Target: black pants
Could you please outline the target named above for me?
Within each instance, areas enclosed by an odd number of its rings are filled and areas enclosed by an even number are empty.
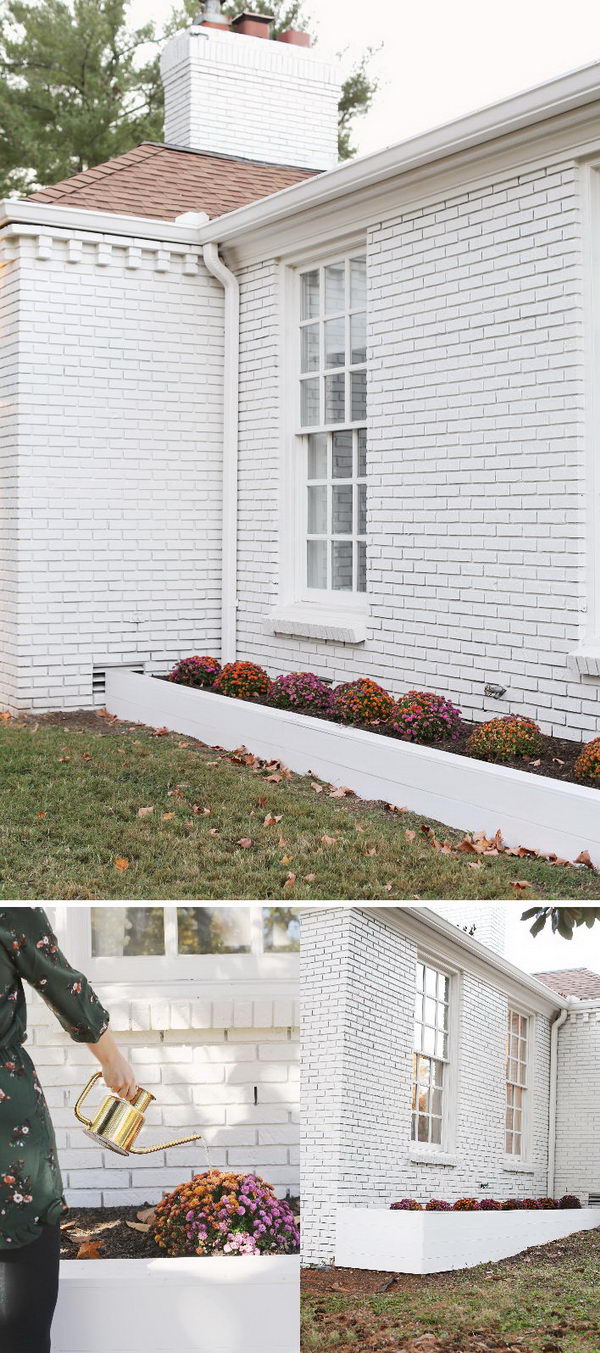
[[[0,1353],[50,1353],[50,1330],[57,1300],[60,1247],[60,1228],[58,1224],[43,1227],[41,1236],[30,1244],[12,1249],[0,1249]]]

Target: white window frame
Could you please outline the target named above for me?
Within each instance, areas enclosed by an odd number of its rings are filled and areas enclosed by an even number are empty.
[[[276,616],[309,624],[306,634],[311,635],[310,622],[329,630],[314,637],[335,639],[343,637],[346,642],[363,642],[366,636],[365,622],[368,616],[368,555],[367,560],[367,589],[364,593],[308,588],[306,584],[306,485],[304,443],[310,432],[324,429],[300,429],[301,307],[301,273],[357,255],[368,255],[366,235],[361,232],[345,239],[337,249],[322,253],[304,250],[294,257],[287,257],[279,266],[280,321],[281,425],[279,538],[279,586]],[[329,425],[329,432],[367,427],[367,458],[369,434],[369,412],[367,407],[367,418],[350,424]],[[343,635],[335,633],[337,624],[345,631]],[[287,632],[275,625],[271,632]],[[367,501],[367,549],[368,545],[368,505]],[[266,627],[271,630],[270,619]]]
[[[156,903],[163,908],[165,917],[165,954],[153,956],[92,956],[91,906],[114,907],[145,904],[115,902],[56,907],[56,927],[69,960],[84,971],[90,980],[97,983],[172,983],[182,979],[204,984],[247,982],[289,983],[298,980],[299,953],[254,952],[249,954],[220,954],[190,955],[177,953],[177,905]],[[238,907],[253,911],[254,940],[257,946],[262,939],[261,906],[243,903]],[[237,905],[233,903],[206,903],[207,908],[218,909]]]
[[[532,1132],[532,1111],[534,1076],[535,1033],[536,1027],[535,1016],[530,1009],[509,998],[507,1005],[506,1030],[506,1045],[504,1069],[504,1114],[502,1147],[506,1168],[510,1170],[511,1166],[527,1165],[531,1156]],[[507,1073],[509,1025],[511,1013],[518,1015],[526,1021],[526,1058],[522,1117],[521,1136],[521,1151],[510,1153],[506,1150],[506,1111],[508,1107],[508,1077]]]
[[[442,1087],[442,1122],[440,1143],[422,1142],[412,1137],[412,1110],[414,1035],[414,1001],[411,1022],[410,1099],[409,1108],[409,1159],[418,1160],[445,1158],[455,1150],[458,1091],[458,1058],[460,1011],[462,998],[461,975],[458,969],[453,967],[433,952],[419,950],[415,959],[414,993],[416,997],[416,964],[420,963],[442,973],[448,980],[448,1011],[447,1056],[444,1060],[444,1071]]]

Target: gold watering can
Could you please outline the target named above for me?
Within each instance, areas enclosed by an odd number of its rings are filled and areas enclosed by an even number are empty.
[[[155,1096],[141,1087],[137,1089],[133,1102],[126,1101],[111,1093],[102,1102],[93,1119],[87,1118],[81,1111],[81,1106],[94,1085],[102,1076],[102,1072],[95,1072],[81,1093],[74,1107],[75,1116],[84,1127],[86,1134],[99,1144],[121,1155],[136,1154],[148,1154],[171,1147],[202,1139],[202,1133],[153,1146],[135,1148],[134,1143],[145,1121],[145,1113],[150,1103],[155,1100]]]

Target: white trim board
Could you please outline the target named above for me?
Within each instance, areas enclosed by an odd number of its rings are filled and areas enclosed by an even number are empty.
[[[298,1256],[215,1256],[207,1258],[176,1258],[100,1260],[94,1263],[68,1260],[61,1264],[59,1299],[53,1327],[53,1353],[157,1353],[263,1353],[299,1353],[299,1297],[300,1263]]]
[[[470,832],[483,831],[492,837],[499,828],[508,845],[520,845],[571,860],[587,849],[595,866],[600,869],[600,800],[598,791],[503,767],[298,714],[183,687],[145,675],[116,670],[107,674],[106,704],[109,712],[120,718],[186,734],[212,746],[219,745],[232,750],[243,744],[254,754],[267,760],[281,759],[293,772],[316,775],[331,783],[350,787],[361,797],[403,806],[449,826]]]

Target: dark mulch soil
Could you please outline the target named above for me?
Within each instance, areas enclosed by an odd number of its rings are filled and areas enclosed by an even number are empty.
[[[78,1258],[78,1251],[82,1245],[90,1242],[99,1244],[98,1258],[146,1258],[158,1256],[162,1253],[151,1237],[151,1233],[134,1229],[140,1225],[137,1214],[144,1210],[144,1206],[121,1207],[71,1208],[61,1224],[61,1258],[66,1259]],[[126,1224],[135,1222],[135,1227]]]
[[[152,1204],[143,1204],[135,1206],[102,1207],[94,1208],[70,1208],[61,1225],[61,1259],[77,1259],[80,1247],[91,1242],[98,1245],[98,1257],[107,1259],[118,1258],[147,1258],[165,1256],[152,1239],[151,1232],[138,1229],[142,1224],[138,1215]],[[299,1199],[291,1196],[288,1200],[295,1214],[299,1216]]]

